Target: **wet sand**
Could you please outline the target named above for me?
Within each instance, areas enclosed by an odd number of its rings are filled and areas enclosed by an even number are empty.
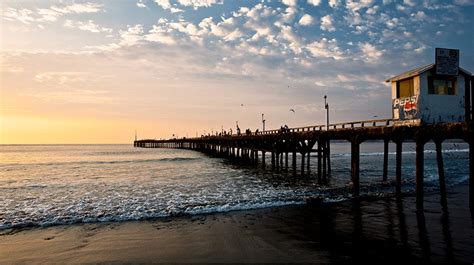
[[[471,265],[474,261],[474,222],[468,207],[468,187],[459,187],[454,191],[447,190],[448,208],[443,212],[440,202],[440,196],[436,193],[426,194],[424,212],[415,211],[415,198],[411,196],[404,197],[400,200],[389,198],[317,205],[304,205],[206,215],[133,222],[87,224],[8,230],[0,232],[0,264],[23,263],[141,263],[164,262],[275,262],[346,263],[398,263],[403,262],[466,263]]]

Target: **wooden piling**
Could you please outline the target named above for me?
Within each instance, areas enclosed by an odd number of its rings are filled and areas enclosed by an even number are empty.
[[[276,155],[276,168],[277,172],[279,171],[280,167],[280,153],[277,152]]]
[[[465,76],[464,78],[465,80],[465,120],[466,122],[470,122],[472,120],[471,116],[471,82],[470,78],[469,78]],[[474,102],[472,102],[473,105],[474,103]]]
[[[275,167],[275,153],[273,150],[271,153],[271,161],[272,169],[276,168]]]
[[[311,153],[312,152],[308,151],[307,156],[307,164],[306,162],[307,169],[308,174],[310,171],[310,155]]]
[[[417,209],[422,209],[423,207],[424,193],[424,146],[425,142],[422,140],[418,139],[416,142],[416,196],[416,205]]]
[[[285,152],[285,169],[287,172],[288,168],[288,152]]]
[[[262,168],[265,168],[265,153],[267,152],[263,151],[262,152]]]
[[[327,149],[323,140],[322,151],[322,175],[324,182],[327,178],[327,173],[326,168],[327,170],[326,159],[326,153]]]
[[[318,140],[317,143],[318,147],[317,152],[317,170],[318,182],[321,183],[322,173],[321,163],[322,161],[322,151],[321,140]]]
[[[442,153],[442,141],[440,140],[436,140],[435,142],[437,159],[438,169],[439,180],[440,192],[441,196],[445,196],[446,194],[445,174],[444,171],[444,165]]]
[[[471,213],[474,213],[474,140],[472,137],[469,142],[469,177],[470,197],[470,205]]]
[[[351,167],[353,190],[353,196],[355,197],[359,196],[360,188],[360,180],[359,176],[360,172],[360,145],[358,142],[354,141],[352,142],[351,143]]]
[[[280,167],[283,168],[283,152],[280,152]]]
[[[329,175],[331,174],[331,170],[330,153],[330,141],[329,138],[326,142],[327,150],[326,149],[327,169],[327,174]]]
[[[301,174],[304,175],[304,171],[306,170],[304,170],[305,162],[305,153],[303,152],[301,152],[301,157],[302,155],[301,160]]]
[[[384,139],[384,152],[383,169],[383,182],[386,183],[388,178],[388,159],[389,145],[389,141],[388,139]]]
[[[396,195],[401,195],[402,175],[402,142],[403,141],[399,140],[397,141],[396,142]]]
[[[297,160],[297,154],[295,149],[292,154],[292,163],[293,175],[296,175],[296,170],[297,164],[296,166]]]

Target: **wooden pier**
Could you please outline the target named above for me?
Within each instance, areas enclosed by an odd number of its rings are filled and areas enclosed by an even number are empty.
[[[435,142],[439,175],[440,187],[444,192],[445,186],[444,168],[442,153],[442,144],[445,139],[461,139],[469,144],[469,162],[470,208],[474,211],[474,124],[470,122],[462,122],[431,124],[412,126],[394,124],[393,120],[389,119],[364,121],[312,126],[260,132],[243,135],[205,136],[205,137],[162,140],[147,139],[134,141],[134,146],[145,148],[170,148],[187,149],[199,151],[216,156],[240,159],[256,165],[260,163],[265,167],[265,158],[268,152],[271,157],[271,168],[275,170],[289,170],[289,153],[291,157],[291,169],[293,174],[297,175],[297,153],[300,154],[301,175],[310,170],[310,153],[317,153],[317,178],[319,183],[325,183],[331,171],[330,154],[330,140],[345,140],[351,143],[351,176],[353,196],[359,196],[360,186],[359,174],[360,160],[360,144],[369,140],[383,140],[384,148],[383,170],[381,181],[386,182],[388,173],[388,146],[391,141],[396,145],[396,177],[395,191],[397,195],[401,195],[402,175],[402,147],[404,142],[413,141],[416,145],[416,203],[418,208],[423,208],[424,150],[425,144],[431,140]]]

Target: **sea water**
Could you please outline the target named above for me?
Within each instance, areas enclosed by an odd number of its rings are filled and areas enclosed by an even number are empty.
[[[0,230],[17,227],[38,226],[94,222],[139,220],[184,215],[190,215],[280,206],[305,203],[307,198],[319,196],[329,203],[350,199],[350,143],[334,141],[331,145],[331,165],[332,171],[327,184],[317,183],[317,157],[312,153],[310,173],[293,175],[291,170],[271,171],[270,158],[267,152],[266,169],[262,168],[261,157],[258,165],[251,165],[222,158],[214,158],[195,151],[176,149],[153,149],[135,148],[130,145],[0,145]],[[361,194],[365,196],[390,196],[394,191],[395,159],[394,146],[390,145],[389,162],[389,185],[381,185],[383,158],[383,142],[365,142],[361,146]],[[449,187],[468,185],[468,146],[463,142],[445,142],[443,154],[445,164],[446,182]],[[410,194],[415,190],[415,155],[413,142],[403,145],[403,192]],[[432,143],[425,145],[425,191],[435,191],[439,188],[435,149]],[[301,159],[298,155],[298,171]]]

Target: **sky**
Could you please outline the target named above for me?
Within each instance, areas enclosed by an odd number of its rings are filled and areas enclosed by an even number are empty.
[[[460,49],[460,66],[474,72],[474,45],[473,28],[474,0],[435,1],[393,0],[262,0],[105,0],[101,1],[45,0],[0,0],[0,144],[125,143],[132,143],[136,129],[139,139],[150,138],[190,137],[235,128],[237,121],[241,129],[261,130],[263,113],[267,129],[278,128],[285,124],[291,127],[325,124],[324,95],[328,97],[331,122],[391,118],[391,91],[385,80],[407,70],[434,62],[434,48],[439,47]]]

